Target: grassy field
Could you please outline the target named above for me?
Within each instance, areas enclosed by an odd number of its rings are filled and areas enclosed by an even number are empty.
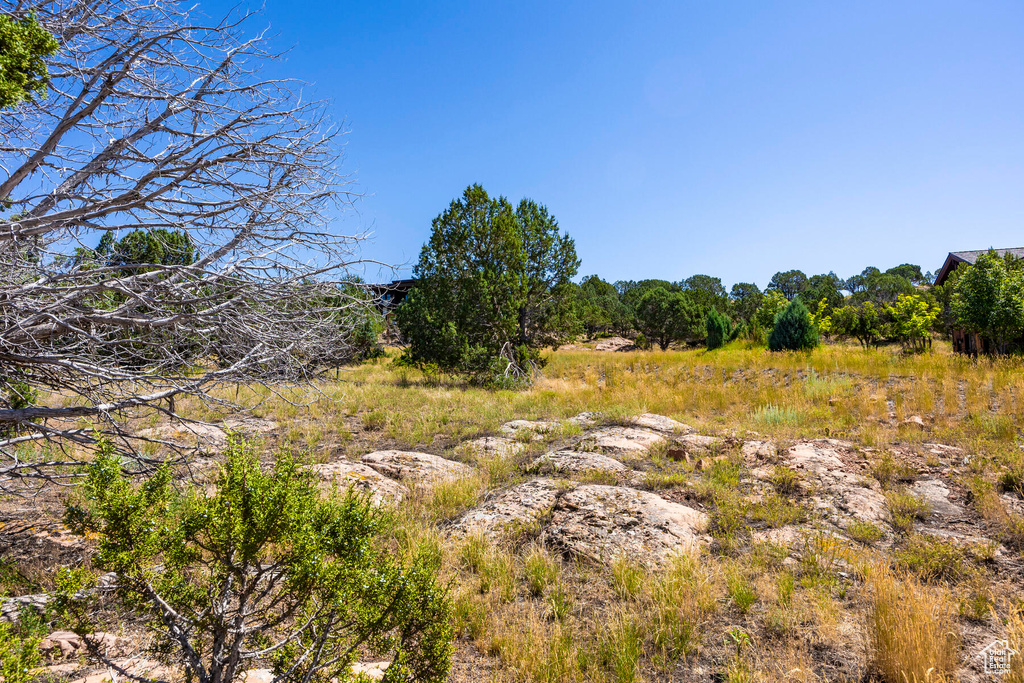
[[[526,392],[491,391],[391,364],[391,356],[344,370],[315,387],[279,393],[243,387],[226,395],[279,425],[271,441],[307,451],[313,461],[326,462],[386,448],[426,451],[477,466],[472,476],[416,488],[397,511],[390,539],[398,552],[428,552],[451,581],[459,639],[451,681],[798,681],[879,680],[893,683],[986,680],[972,663],[981,644],[1002,637],[1024,652],[1024,517],[1006,501],[1024,495],[1024,361],[964,358],[939,342],[929,354],[905,355],[898,350],[826,345],[809,354],[778,354],[737,344],[717,351],[611,352],[576,350],[549,353],[542,377]],[[497,432],[510,419],[563,420],[583,412],[598,412],[603,424],[623,424],[639,413],[663,414],[690,425],[700,434],[728,437],[710,462],[675,462],[656,448],[643,460],[626,463],[646,475],[642,487],[708,512],[712,541],[655,572],[621,555],[605,566],[553,552],[528,527],[500,537],[452,537],[445,526],[495,489],[527,479],[527,464],[536,454],[577,442],[583,430],[568,423],[537,440],[524,439],[523,454],[483,456],[465,449],[464,441]],[[889,522],[853,524],[837,535],[815,508],[815,497],[792,471],[775,463],[772,475],[758,479],[739,451],[744,439],[770,440],[779,454],[796,441],[822,438],[843,439],[866,460],[863,476],[885,493]],[[962,544],[919,530],[929,511],[903,484],[924,473],[943,479],[968,511],[957,530],[972,540]],[[215,422],[225,417],[214,407],[193,403],[183,407],[192,417]],[[800,530],[791,546],[751,531]],[[617,484],[615,476],[591,474],[583,482]],[[1005,681],[1024,682],[1020,657]]]
[[[1019,577],[995,570],[990,545],[961,546],[912,531],[919,503],[895,483],[905,471],[946,471],[971,502],[976,524],[1020,562],[1024,524],[998,497],[1024,475],[1020,430],[1024,422],[1024,363],[1019,359],[969,359],[938,343],[932,353],[906,355],[897,350],[828,345],[809,354],[777,354],[737,345],[713,352],[698,350],[617,353],[576,350],[550,353],[541,379],[527,392],[489,391],[391,364],[388,358],[346,370],[318,387],[323,396],[254,394],[241,399],[260,406],[255,413],[283,424],[282,439],[324,460],[390,447],[428,451],[479,465],[474,477],[418,491],[401,509],[396,540],[404,549],[431,547],[453,582],[462,666],[452,680],[479,680],[484,666],[492,680],[554,681],[729,680],[830,680],[943,681],[972,676],[965,667],[977,639],[996,635],[1024,645]],[[647,487],[696,501],[712,514],[714,545],[683,557],[665,571],[651,572],[621,556],[609,568],[556,555],[530,537],[449,539],[443,525],[482,499],[489,490],[522,480],[524,462],[579,435],[572,426],[548,435],[517,457],[476,458],[459,446],[467,439],[496,433],[502,423],[515,419],[564,419],[585,411],[600,412],[605,423],[618,423],[644,411],[674,417],[704,434],[773,440],[780,449],[800,439],[841,438],[872,455],[871,475],[884,484],[897,540],[887,543],[882,530],[868,523],[850,528],[846,539],[821,530],[809,501],[780,470],[767,497],[734,451],[704,471],[651,456]],[[753,541],[746,527],[766,524],[772,529],[795,523],[806,531],[795,564],[778,544]],[[957,447],[971,456],[966,464],[924,455],[927,442]],[[1003,680],[1024,680],[1018,660],[1015,672]]]

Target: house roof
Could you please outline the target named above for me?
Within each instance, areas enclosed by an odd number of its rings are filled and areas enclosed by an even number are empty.
[[[940,285],[944,283],[952,272],[962,263],[973,264],[981,254],[993,251],[998,255],[1003,256],[1008,253],[1019,258],[1024,258],[1024,247],[1014,248],[988,249],[968,251],[950,252],[947,257],[935,280],[935,285]]]

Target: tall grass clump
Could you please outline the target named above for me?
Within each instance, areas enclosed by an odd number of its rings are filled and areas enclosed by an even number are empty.
[[[940,589],[925,586],[910,575],[895,573],[884,565],[876,565],[870,572],[867,581],[870,597],[867,627],[872,666],[886,683],[944,683],[953,681],[957,665],[956,654],[959,640],[954,619],[955,609],[948,595]]]

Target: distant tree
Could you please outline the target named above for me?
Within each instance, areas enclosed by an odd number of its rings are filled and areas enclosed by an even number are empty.
[[[982,335],[992,343],[997,353],[1006,354],[1024,335],[1024,264],[1011,258],[1003,258],[992,250],[979,256],[974,264],[962,266],[957,269],[951,295],[951,306],[955,323],[964,329]]]
[[[853,294],[857,294],[866,290],[869,279],[877,275],[881,272],[878,268],[869,266],[864,269],[860,274],[852,276],[846,280],[843,289],[845,289]]]
[[[708,350],[713,350],[721,347],[732,338],[733,332],[733,327],[731,321],[725,316],[712,307],[706,317],[706,345]]]
[[[104,233],[92,255],[94,261],[102,265],[119,267],[126,276],[138,272],[148,272],[163,266],[191,265],[196,259],[196,248],[190,236],[185,232],[160,228],[153,229],[134,229],[118,240],[112,232]]]
[[[594,274],[583,279],[576,294],[576,315],[588,337],[603,332],[615,331],[621,334],[626,333],[631,327],[628,313],[615,286],[603,280]]]
[[[154,649],[169,656],[183,669],[185,679],[199,683],[233,683],[261,662],[270,663],[274,683],[350,680],[350,667],[363,648],[384,656],[391,662],[385,681],[445,681],[450,667],[451,642],[450,595],[438,577],[439,560],[431,552],[400,554],[388,543],[388,514],[357,493],[322,496],[314,476],[286,451],[275,455],[271,469],[263,469],[256,448],[231,438],[211,491],[175,480],[168,466],[138,484],[122,472],[120,459],[106,446],[89,468],[82,495],[69,501],[65,520],[75,532],[93,538],[97,549],[91,565],[116,576],[114,594],[119,610],[112,619],[141,617],[154,640]],[[80,590],[96,578],[82,571],[62,573],[54,605],[64,622],[69,624],[86,640],[108,624],[98,623],[97,592]]]
[[[731,289],[730,296],[737,317],[748,324],[752,322],[763,299],[764,295],[755,283],[735,283]]]
[[[0,109],[14,108],[19,104],[45,95],[49,78],[48,70],[44,58],[55,54],[59,48],[59,44],[52,34],[38,23],[34,14],[15,16],[8,14],[0,14]]]
[[[855,337],[865,348],[876,343],[882,336],[882,322],[877,308],[872,302],[866,302],[860,305],[847,305],[833,310],[830,316],[830,332],[834,335],[844,337]]]
[[[789,270],[791,271],[778,272],[772,277],[765,291],[777,291],[783,295],[788,300],[792,300],[806,288],[808,280],[807,276],[800,270]]]
[[[809,310],[817,310],[820,303],[825,301],[825,311],[828,312],[843,303],[843,297],[840,290],[845,284],[833,271],[829,273],[810,277],[804,289],[799,295]]]
[[[920,266],[906,263],[886,270],[886,274],[899,276],[904,278],[910,282],[916,285],[926,281],[926,277],[922,272]]]
[[[572,240],[558,234],[557,224],[545,209],[526,199],[516,211],[504,197],[492,198],[480,185],[472,185],[433,221],[433,229],[414,272],[418,282],[396,312],[399,328],[410,343],[405,356],[411,362],[430,363],[446,370],[470,373],[479,382],[525,379],[532,364],[539,362],[539,348],[566,340],[576,333],[576,321],[572,314],[575,291],[570,282],[579,265]]]
[[[660,286],[646,290],[637,305],[635,323],[638,330],[649,340],[658,344],[662,350],[666,350],[673,341],[692,338],[698,331],[704,319],[704,311],[686,295],[681,292],[668,290]]]
[[[787,306],[788,302],[784,295],[778,290],[768,290],[764,295],[760,305],[754,318],[755,325],[760,329],[770,332],[774,327],[775,321],[777,317]]]
[[[677,284],[665,280],[655,279],[649,279],[638,281],[619,281],[614,284],[616,288],[620,293],[621,300],[631,316],[635,316],[636,311],[640,300],[649,290],[659,287],[669,292],[676,292],[681,291]]]
[[[909,280],[900,275],[885,273],[880,273],[868,278],[865,290],[858,298],[873,302],[879,305],[893,305],[901,295],[909,295],[915,293],[915,287]]]
[[[730,303],[725,289],[720,278],[700,274],[688,277],[677,285],[680,290],[689,293],[691,300],[703,308],[714,309],[723,313],[728,311]]]
[[[923,350],[930,345],[931,337],[931,332],[937,320],[940,310],[935,303],[920,295],[905,295],[900,295],[895,305],[886,308],[886,314],[890,321],[890,335],[897,340],[906,348],[911,348],[917,350]],[[1024,311],[1022,311],[1022,322],[1024,322]]]
[[[773,351],[792,350],[809,350],[818,345],[818,332],[813,326],[810,313],[799,299],[794,299],[776,318],[774,327],[769,338],[769,349]]]

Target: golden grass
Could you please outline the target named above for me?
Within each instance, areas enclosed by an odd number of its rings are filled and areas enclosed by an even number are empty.
[[[886,566],[876,565],[866,579],[871,594],[867,620],[867,632],[873,666],[886,683],[943,683],[954,680],[957,663],[958,635],[954,619],[955,608],[949,596],[942,589],[923,585],[910,575],[895,573]]]

